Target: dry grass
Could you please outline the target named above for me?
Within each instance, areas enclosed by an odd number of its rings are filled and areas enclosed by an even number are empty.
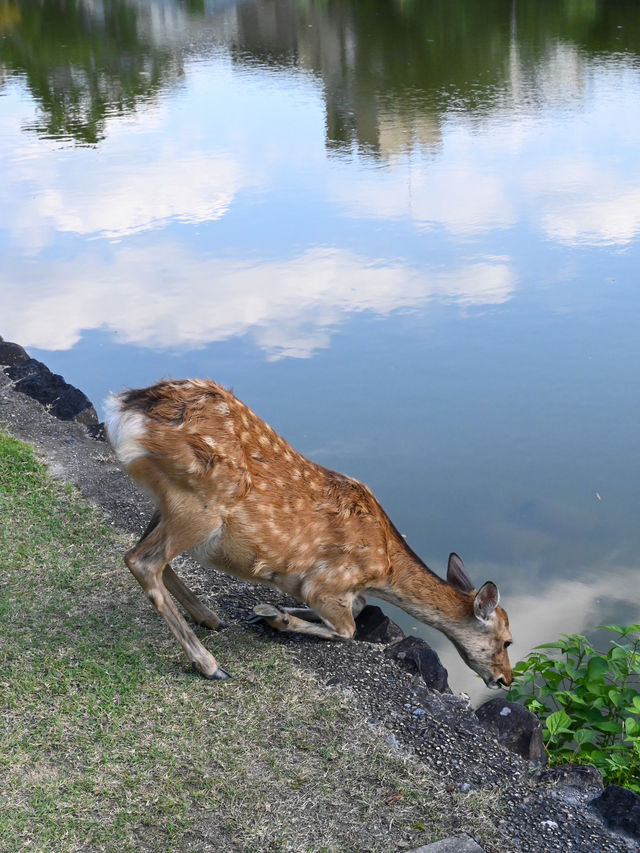
[[[128,540],[108,527],[70,490],[51,482],[28,448],[0,434],[0,533],[3,543],[0,590],[0,851],[105,851],[388,851],[414,847],[465,829],[489,842],[495,835],[495,802],[486,795],[452,796],[423,766],[391,749],[344,698],[329,692],[292,664],[285,649],[239,626],[205,638],[235,676],[231,682],[207,682],[188,671],[180,652],[123,567],[121,557]]]

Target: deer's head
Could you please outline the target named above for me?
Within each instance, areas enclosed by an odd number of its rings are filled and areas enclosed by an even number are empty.
[[[485,582],[477,592],[467,573],[461,558],[453,552],[448,559],[447,580],[452,587],[465,595],[468,601],[468,615],[463,624],[457,624],[451,638],[466,664],[482,677],[488,687],[494,689],[509,686],[513,680],[512,669],[508,653],[512,640],[507,613],[499,604],[500,596],[497,586],[491,581]]]

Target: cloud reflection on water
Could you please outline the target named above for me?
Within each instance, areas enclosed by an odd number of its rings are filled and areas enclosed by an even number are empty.
[[[509,299],[515,287],[515,278],[507,258],[486,258],[446,271],[422,271],[405,264],[374,260],[340,249],[311,249],[290,259],[249,263],[236,260],[197,258],[178,245],[162,245],[146,250],[121,247],[110,264],[93,254],[54,266],[44,286],[45,270],[39,263],[18,270],[3,286],[6,302],[3,326],[5,336],[31,347],[53,350],[72,348],[86,329],[107,328],[118,333],[122,342],[149,347],[197,347],[249,333],[271,360],[285,356],[306,357],[329,345],[332,330],[357,312],[368,311],[381,315],[418,308],[437,298],[463,305],[499,304]]]
[[[541,129],[538,122],[510,120],[501,125],[498,114],[480,129],[463,117],[452,123],[443,137],[442,147],[436,159],[393,153],[384,170],[336,173],[330,184],[331,198],[349,217],[382,220],[405,219],[421,230],[440,228],[457,238],[477,238],[492,232],[526,226],[561,245],[626,246],[640,235],[640,173],[636,161],[603,161],[598,150],[578,146],[568,154],[558,142],[557,152],[541,158],[538,149]],[[623,126],[625,111],[621,110],[608,116],[609,123]],[[562,126],[555,134],[572,133]]]
[[[35,204],[36,213],[42,220],[54,223],[57,231],[90,236],[95,234],[108,239],[120,238],[144,231],[160,228],[171,221],[194,225],[218,220],[228,211],[235,195],[243,183],[241,166],[229,156],[209,157],[200,154],[184,157],[171,155],[150,162],[137,164],[135,168],[125,169],[105,170],[96,175],[97,181],[88,195],[67,184],[46,189],[37,198]]]
[[[437,167],[423,164],[416,165],[401,163],[391,167],[384,174],[364,173],[349,179],[333,181],[331,193],[334,199],[351,216],[387,220],[391,218],[406,217],[420,228],[441,227],[453,234],[467,237],[514,225],[519,220],[515,206],[509,197],[508,184],[503,177],[483,171],[474,164],[457,161]]]
[[[541,226],[548,236],[555,241],[570,245],[581,243],[592,246],[605,245],[626,246],[640,235],[640,182],[635,186],[626,182],[622,186],[618,176],[595,175],[575,191],[558,196],[554,205],[549,205],[541,215]]]

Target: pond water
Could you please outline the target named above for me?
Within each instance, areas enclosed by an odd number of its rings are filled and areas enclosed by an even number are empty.
[[[452,549],[461,554],[474,581],[496,580],[512,621],[514,660],[559,634],[640,619],[640,399],[640,19],[635,2],[478,0],[219,0],[3,1],[0,8],[0,335],[20,343],[99,404],[109,390],[148,384],[163,376],[208,376],[229,386],[305,455],[368,483],[415,550],[440,574]],[[480,684],[441,635],[404,623],[437,645],[455,687],[479,695]]]

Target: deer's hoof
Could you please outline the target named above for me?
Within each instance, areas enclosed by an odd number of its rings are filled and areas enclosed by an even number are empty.
[[[211,630],[223,630],[228,627],[228,623],[217,619],[215,623],[211,623],[206,620],[198,623],[199,627],[204,628]]]
[[[195,663],[193,663],[192,666],[195,672],[208,680],[226,680],[232,678],[231,674],[226,671],[221,667],[219,666],[213,673],[209,674],[203,672],[199,669]]]
[[[269,620],[280,619],[283,615],[281,611],[275,606],[265,603],[260,603],[253,607],[253,613],[258,617],[262,619]]]
[[[221,667],[218,667],[216,671],[209,678],[213,680],[227,680],[232,678],[231,674],[229,673]]]

